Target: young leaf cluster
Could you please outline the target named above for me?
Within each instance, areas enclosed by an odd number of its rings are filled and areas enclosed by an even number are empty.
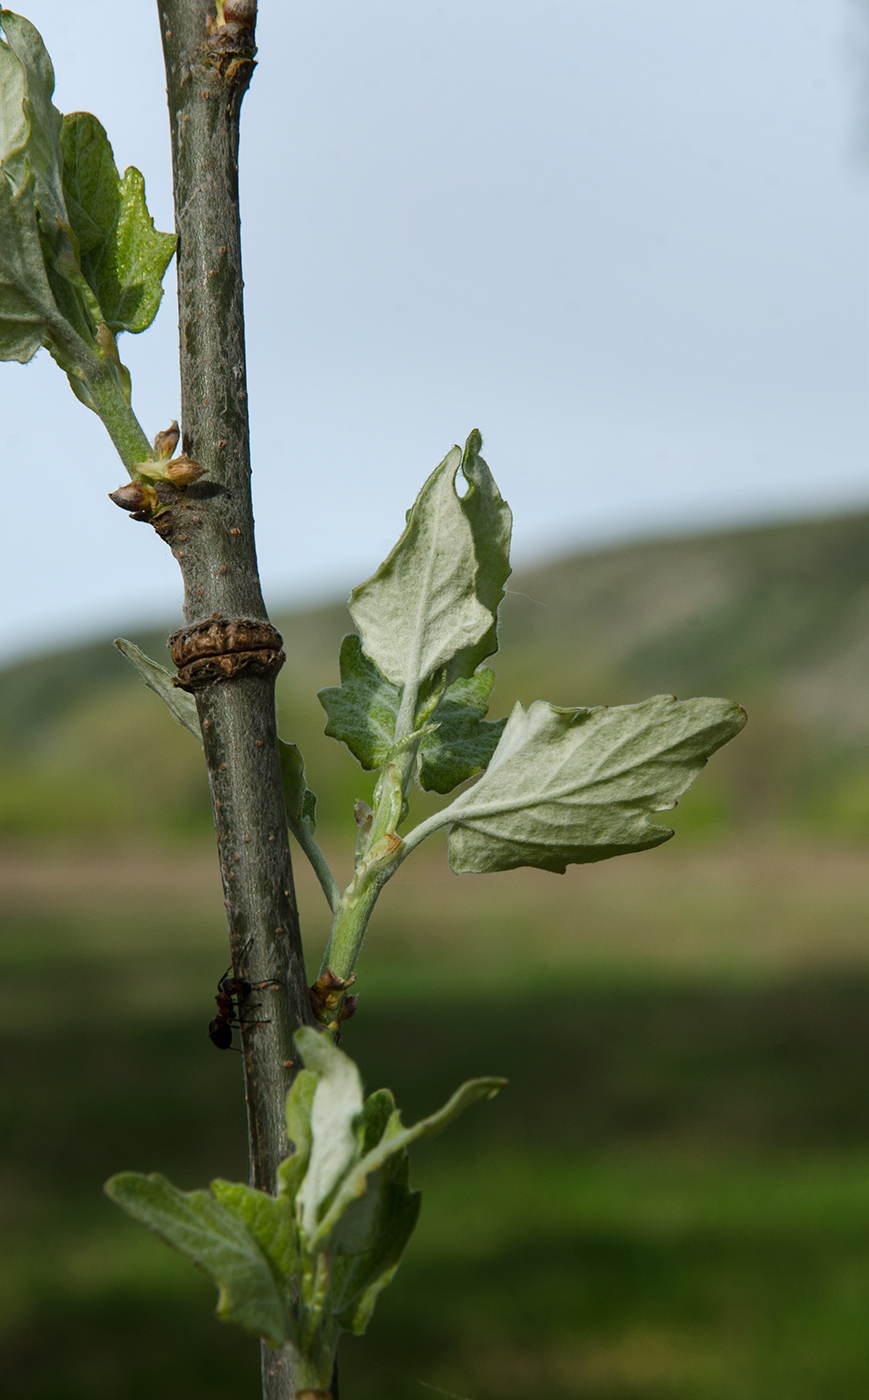
[[[634,706],[562,709],[540,699],[527,710],[518,703],[507,721],[485,719],[494,676],[482,663],[497,649],[497,613],[509,572],[510,515],[480,454],[481,436],[474,431],[462,453],[455,447],[425,483],[395,548],[373,577],[354,591],[348,604],[359,634],[345,637],[340,654],[341,685],[319,692],[327,717],[326,733],[344,742],[365,769],[379,769],[372,811],[363,813],[355,877],[337,910],[324,964],[346,979],[353,971],[367,920],[382,883],[420,842],[438,828],[449,831],[449,862],[455,873],[499,871],[525,865],[563,873],[568,864],[591,862],[661,844],[673,831],[649,823],[652,814],[672,808],[714,751],[742,729],[745,713],[730,700],[656,697]],[[423,788],[445,794],[474,776],[478,779],[438,813],[400,837],[414,778]],[[468,486],[464,495],[458,491],[459,470]]]
[[[327,718],[326,733],[342,741],[365,770],[378,770],[372,805],[357,803],[358,836],[353,879],[340,891],[314,838],[315,799],[306,784],[304,762],[295,745],[280,744],[288,823],[318,874],[334,917],[322,969],[339,993],[322,1016],[336,1030],[371,912],[383,886],[413,849],[438,828],[448,831],[449,864],[455,873],[486,873],[527,866],[554,871],[656,846],[673,836],[670,828],[649,822],[654,814],[672,809],[712,754],[746,723],[741,706],[717,697],[679,701],[667,694],[622,707],[562,708],[540,699],[526,708],[518,702],[507,720],[485,718],[495,676],[483,663],[497,648],[498,608],[509,572],[511,516],[480,453],[481,437],[474,431],[463,451],[454,447],[424,484],[397,545],[371,579],[355,590],[348,605],[359,632],[345,637],[340,652],[340,685],[319,692]],[[474,778],[475,782],[423,823],[401,836],[414,783],[443,795]],[[169,675],[127,647],[127,654],[179,717]]]
[[[75,395],[103,418],[127,467],[154,455],[130,409],[131,380],[119,357],[115,337],[121,331],[141,332],[152,323],[162,296],[162,278],[175,249],[175,235],[157,232],[146,207],[142,174],[131,167],[120,177],[105,130],[92,114],[76,113],[63,117],[53,104],[54,71],[36,27],[20,15],[0,8],[0,248],[0,359],[27,362],[43,345],[65,371]]]
[[[111,1198],[204,1270],[219,1287],[218,1316],[264,1338],[273,1347],[289,1346],[294,1354],[297,1387],[328,1388],[339,1332],[363,1333],[379,1294],[394,1275],[418,1218],[420,1195],[409,1188],[408,1146],[419,1137],[436,1135],[471,1103],[492,1097],[506,1081],[494,1077],[467,1081],[439,1111],[406,1129],[389,1089],[364,1097],[357,1065],[321,1034],[306,1027],[296,1034],[296,1047],[304,1062],[287,1099],[287,1128],[295,1149],[280,1167],[276,1197],[237,1183],[215,1180],[208,1191],[181,1192],[160,1174],[122,1173],[105,1184]]]

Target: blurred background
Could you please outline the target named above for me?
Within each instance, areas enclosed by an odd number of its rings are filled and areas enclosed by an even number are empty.
[[[863,1397],[869,1388],[869,495],[866,473],[869,6],[859,0],[594,0],[261,5],[260,64],[243,110],[242,183],[258,537],[266,592],[290,659],[279,680],[280,732],[300,744],[319,803],[320,838],[341,875],[350,870],[354,804],[371,782],[323,731],[316,689],[336,682],[346,594],[391,548],[419,486],[453,441],[479,425],[493,472],[517,517],[492,716],[539,697],[564,705],[632,702],[654,693],[730,695],[749,709],[748,729],[712,761],[673,816],[676,839],[654,851],[567,872],[452,878],[442,845],[430,841],[383,894],[361,967],[362,1010],[344,1035],[371,1088],[390,1083],[409,1117],[433,1108],[467,1074],[507,1073],[511,1088],[415,1154],[424,1207],[418,1234],[366,1337],[346,1343],[343,1400],[441,1393],[467,1400],[753,1400]],[[52,361],[0,372],[0,442],[6,467],[0,691],[0,966],[4,988],[1,1290],[5,1393],[18,1400],[213,1400],[258,1394],[257,1347],[212,1319],[212,1287],[101,1197],[101,1182],[117,1169],[163,1170],[185,1189],[246,1171],[240,1060],[216,1053],[205,1032],[227,951],[202,755],[110,645],[119,632],[165,662],[165,635],[180,622],[180,583],[169,552],[105,500],[122,476],[99,423],[73,399]],[[27,8],[56,61],[58,106],[98,112],[124,165],[142,168],[157,226],[172,228],[168,140],[157,20],[150,7],[74,6],[35,0]],[[179,412],[171,285],[154,329],[121,345],[148,433]],[[297,860],[299,896],[313,973],[328,930],[323,896]],[[38,550],[19,525],[40,509]]]

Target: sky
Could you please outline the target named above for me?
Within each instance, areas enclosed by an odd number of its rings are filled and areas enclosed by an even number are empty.
[[[869,92],[869,4],[864,0],[378,0],[260,0],[258,67],[242,110],[241,191],[255,510],[262,576],[269,608],[341,595],[370,574],[394,543],[421,484],[452,444],[479,426],[490,468],[514,511],[514,561],[653,534],[867,507]],[[132,522],[106,498],[126,477],[99,420],[74,399],[56,365],[43,351],[28,365],[0,364],[0,439],[6,524],[0,571],[0,661],[78,639],[180,621],[182,592],[177,565],[149,527]],[[158,229],[173,229],[169,134],[155,4],[89,0],[87,26],[67,0],[21,0],[54,58],[59,109],[94,111],[108,130],[119,168],[140,167]],[[180,411],[172,273],[155,326],[119,346],[133,376],[134,407],[151,437]]]

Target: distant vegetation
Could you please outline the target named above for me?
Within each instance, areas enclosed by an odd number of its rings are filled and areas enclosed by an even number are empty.
[[[869,833],[869,514],[836,520],[634,545],[558,561],[510,579],[492,714],[541,695],[563,704],[627,703],[656,692],[731,694],[750,710],[748,729],[720,753],[674,815],[678,839],[656,852],[552,874],[522,869],[489,880],[449,877],[442,842],[398,875],[378,909],[360,985],[362,1004],[342,1039],[372,1085],[390,1081],[411,1118],[432,1110],[466,1074],[505,1073],[512,1082],[487,1115],[426,1146],[413,1170],[424,1197],[420,1232],[365,1338],[348,1344],[346,1400],[416,1400],[423,1384],[484,1400],[767,1400],[846,1400],[869,1394],[869,945],[869,899],[863,854],[840,849]],[[0,675],[0,971],[8,1002],[0,1032],[0,1113],[15,1126],[0,1148],[6,1222],[0,1281],[4,1392],[13,1400],[232,1400],[257,1393],[257,1346],[238,1332],[214,1326],[212,1286],[108,1204],[100,1184],[119,1162],[162,1170],[184,1186],[244,1172],[245,1138],[240,1056],[217,1055],[206,1030],[228,954],[202,755],[107,640],[12,666]],[[324,730],[316,688],[334,683],[347,610],[341,604],[279,618],[288,657],[280,688],[282,734],[300,742],[320,804],[348,822],[368,779]],[[320,889],[302,860],[296,872],[306,944],[315,970],[329,926]],[[165,663],[165,631],[133,639]]]
[[[716,755],[702,784],[686,798],[673,823],[687,836],[720,835],[746,825],[840,841],[869,834],[869,512],[833,519],[642,543],[569,557],[513,576],[502,612],[503,651],[496,660],[497,684],[489,714],[505,713],[516,697],[528,702],[543,696],[563,705],[627,703],[657,693],[731,695],[748,709],[751,722],[739,742]],[[191,736],[175,725],[107,640],[28,660],[0,672],[0,831],[24,838],[213,839],[204,767]],[[340,746],[322,735],[324,719],[315,690],[336,683],[339,642],[352,625],[343,603],[277,617],[289,659],[278,684],[281,733],[301,746],[323,818],[351,820],[351,803],[366,792],[366,781]],[[165,632],[132,637],[156,658],[165,661],[165,635],[178,620],[168,618]]]

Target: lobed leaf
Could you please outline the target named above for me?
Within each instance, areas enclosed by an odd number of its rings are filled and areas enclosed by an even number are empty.
[[[102,124],[90,113],[75,113],[64,118],[61,134],[64,187],[70,222],[79,244],[81,269],[101,309],[102,318],[113,332],[142,332],[152,323],[162,298],[162,279],[176,247],[176,236],[156,231],[145,201],[143,175],[131,166],[121,179],[116,168],[112,149]]]
[[[509,538],[509,512],[500,500],[484,462],[477,456],[478,435],[466,454],[470,485],[466,497],[457,495],[456,479],[463,462],[461,449],[454,447],[425,483],[409,515],[407,526],[396,546],[374,575],[352,593],[348,607],[361,635],[363,649],[389,683],[417,693],[439,669],[454,665],[462,675],[472,673],[478,661],[496,648],[496,608],[503,591],[504,565]]]
[[[225,1205],[244,1221],[268,1258],[272,1261],[279,1273],[287,1277],[299,1273],[301,1266],[293,1204],[283,1194],[275,1197],[243,1184],[216,1179],[211,1184],[211,1192],[218,1201]]]
[[[201,742],[201,732],[194,697],[174,685],[172,674],[165,668],[150,658],[134,644],[124,639],[115,639],[114,645],[138,671],[146,685],[162,699],[178,723],[185,727]]]
[[[375,664],[363,651],[361,637],[350,633],[342,640],[339,659],[341,685],[318,691],[318,698],[327,715],[325,734],[344,742],[364,769],[369,770],[381,767],[386,761],[395,741],[395,729],[401,694],[400,687],[392,684],[383,676]]]
[[[274,1348],[292,1340],[293,1330],[284,1285],[245,1220],[234,1210],[207,1191],[181,1192],[160,1174],[122,1173],[110,1179],[105,1186],[106,1193],[133,1217],[143,1222],[175,1249],[187,1256],[212,1278],[219,1288],[218,1316],[268,1340]]]
[[[494,674],[485,667],[469,678],[460,678],[447,688],[429,723],[424,726],[419,744],[419,777],[422,788],[445,793],[486,767],[494,751],[507,720],[485,721],[489,695],[494,684]],[[390,683],[364,653],[360,637],[351,634],[343,638],[340,655],[341,686],[323,689],[317,695],[327,715],[326,734],[345,743],[364,769],[380,768],[389,760],[394,744],[401,697],[401,689]]]
[[[469,484],[469,490],[461,500],[462,507],[471,528],[477,565],[475,587],[478,600],[492,617],[492,624],[476,645],[465,649],[454,657],[451,667],[451,676],[470,677],[484,660],[498,650],[497,612],[504,595],[506,581],[511,572],[509,556],[512,527],[512,512],[501,496],[486,462],[479,454],[482,446],[482,435],[475,428],[467,439],[462,461],[462,472]]]
[[[670,696],[657,696],[636,705],[593,709],[561,709],[539,700],[526,709],[517,703],[484,776],[446,809],[450,821],[449,860],[454,873],[490,872],[528,865],[563,873],[567,864],[591,862],[657,845],[672,837],[671,829],[648,824],[650,814],[672,809],[713,753],[742,729],[747,717],[741,707],[727,700],[702,698],[680,702]]]
[[[482,668],[471,676],[456,680],[448,687],[432,721],[432,732],[424,734],[419,747],[420,768],[419,779],[423,789],[446,793],[487,767],[496,749],[507,720],[485,721],[489,697],[496,677],[489,668]]]

